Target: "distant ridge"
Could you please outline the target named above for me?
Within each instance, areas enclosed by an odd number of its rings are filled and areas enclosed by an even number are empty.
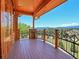
[[[36,29],[40,30],[47,29],[52,28],[50,29],[55,28],[64,28],[75,29],[79,29],[79,26],[68,26],[64,27],[37,27]]]
[[[63,27],[66,28],[79,28],[79,26],[66,26],[68,27]]]

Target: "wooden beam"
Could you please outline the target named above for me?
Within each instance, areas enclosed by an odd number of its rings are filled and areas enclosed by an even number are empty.
[[[45,0],[47,1],[43,0],[41,3],[40,5],[39,3],[39,5],[35,11],[34,10],[34,14],[35,14],[39,11],[49,2],[51,1],[49,0]]]
[[[28,15],[32,16],[34,14],[32,13],[20,10],[15,9],[15,10],[13,11],[18,12],[22,14]]]
[[[16,12],[18,12],[22,14],[28,15],[32,16],[34,14],[26,11],[20,10],[17,9],[17,5],[16,0],[11,0],[13,6],[13,10]],[[14,5],[14,3],[15,3],[15,4]]]
[[[7,3],[11,3],[7,5],[11,5],[9,6],[11,9],[11,14],[13,14],[14,10],[14,6],[12,0],[8,0],[10,1]]]
[[[16,7],[17,3],[18,2],[15,2],[19,0],[11,0],[14,10],[16,8],[18,7]]]
[[[13,23],[13,28],[15,36],[15,41],[19,40],[18,39],[18,13],[16,11],[14,16]]]

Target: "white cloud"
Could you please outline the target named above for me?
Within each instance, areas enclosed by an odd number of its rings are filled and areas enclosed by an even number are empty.
[[[78,26],[79,24],[79,23],[70,23],[72,24],[68,23],[70,24],[65,24],[61,25],[61,27],[72,26]]]

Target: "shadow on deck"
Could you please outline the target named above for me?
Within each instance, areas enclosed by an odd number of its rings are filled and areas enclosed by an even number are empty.
[[[40,40],[33,40],[25,39],[20,40],[22,41],[17,41],[12,47],[10,50],[9,54],[9,58],[7,59],[75,59],[73,57],[65,53],[60,50],[55,48],[52,46],[46,43],[44,43]]]

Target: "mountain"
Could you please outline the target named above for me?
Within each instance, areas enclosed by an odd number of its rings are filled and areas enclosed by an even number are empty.
[[[68,26],[63,28],[70,28],[75,29],[79,29],[79,26]]]
[[[79,29],[79,26],[68,26],[64,27],[55,27],[59,29],[59,28],[62,29],[60,28],[64,29],[62,28],[66,29],[64,28],[75,29]],[[37,27],[36,29],[40,30],[47,29],[55,29],[52,27]]]

